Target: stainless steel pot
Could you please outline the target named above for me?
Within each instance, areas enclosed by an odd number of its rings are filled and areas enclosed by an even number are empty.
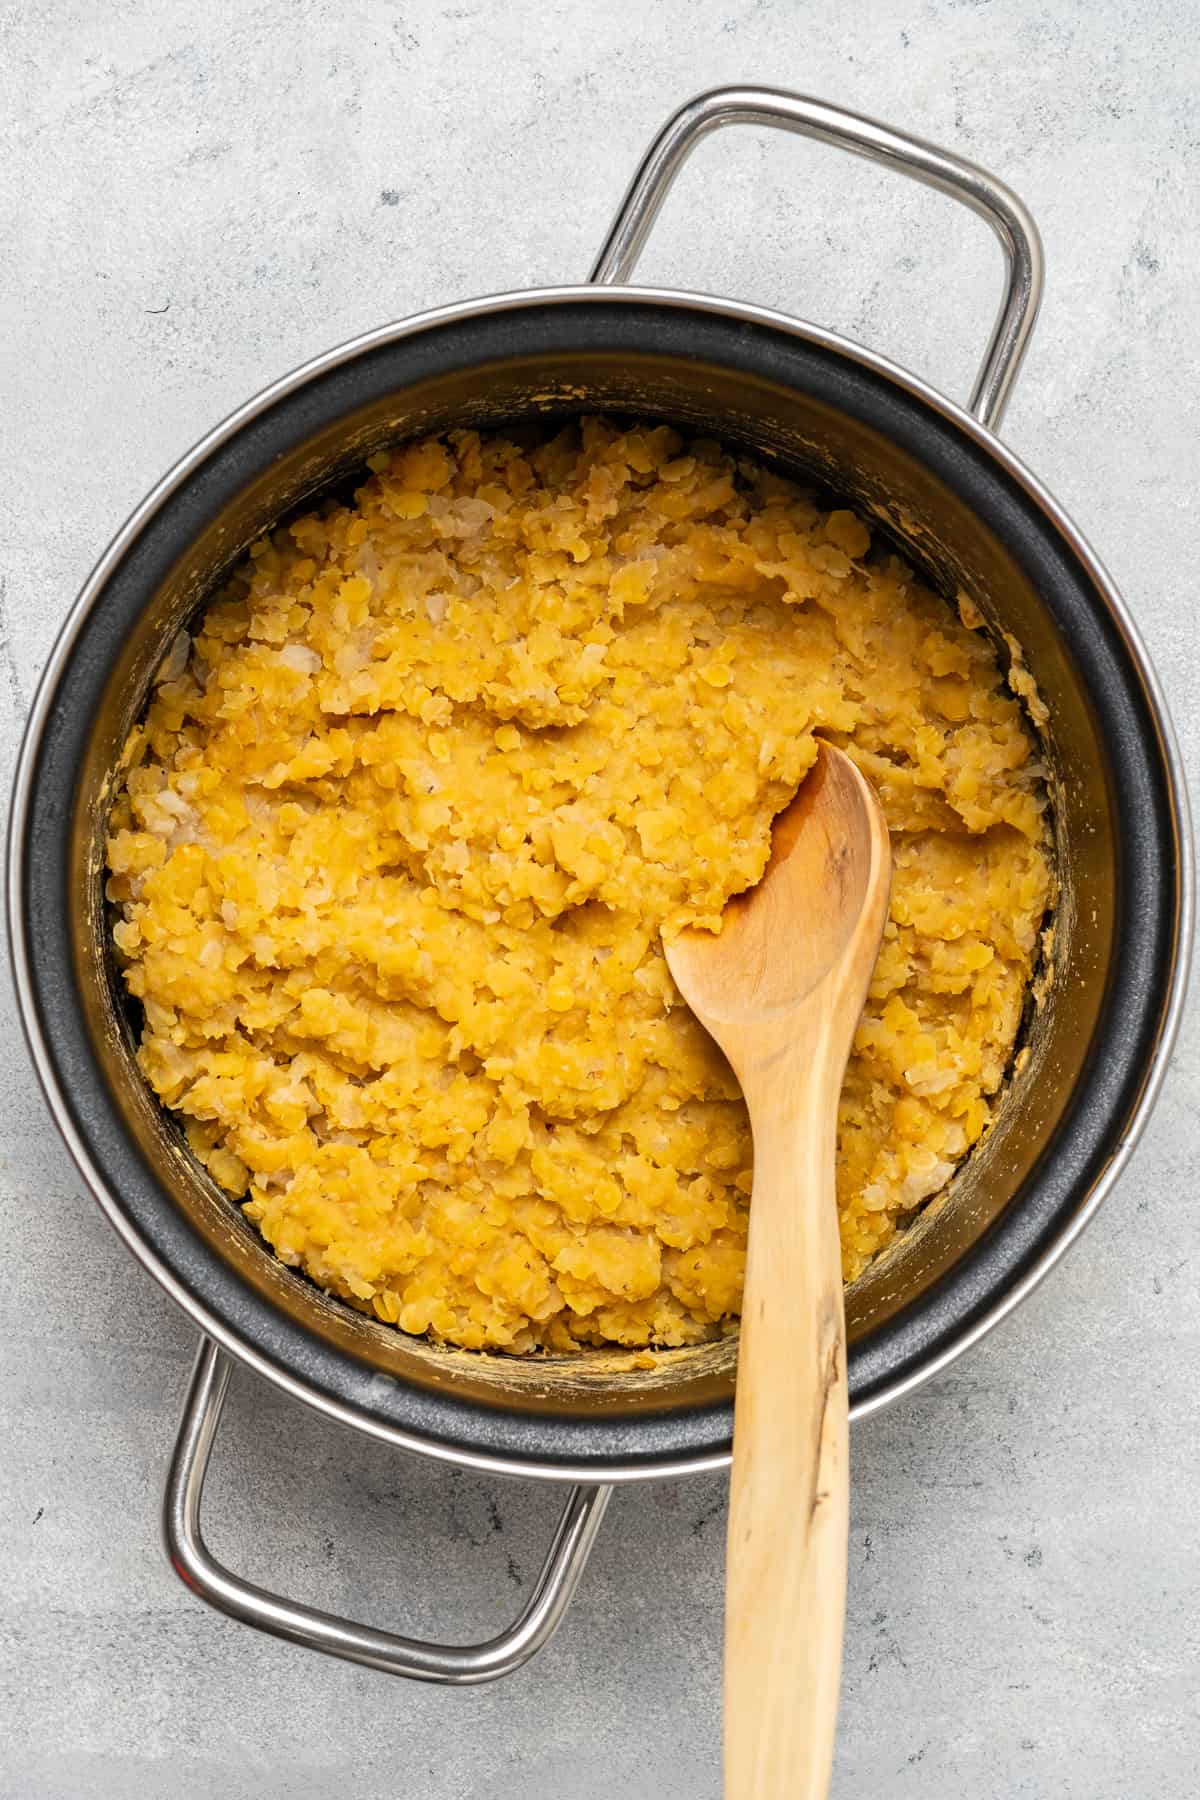
[[[827,104],[765,89],[725,90],[697,98],[671,118],[639,169],[587,286],[528,291],[456,305],[387,326],[314,359],[249,402],[201,442],[155,488],[106,551],[71,612],[40,685],[20,757],[9,835],[9,927],[22,1019],[50,1107],[83,1177],[128,1246],[204,1333],[166,1490],[168,1553],[192,1588],[229,1614],[304,1644],[396,1673],[445,1682],[481,1681],[509,1672],[548,1639],[566,1609],[614,1483],[721,1468],[730,1454],[734,1345],[675,1352],[655,1372],[621,1373],[605,1355],[528,1360],[481,1356],[415,1341],[353,1312],[280,1263],[188,1155],[177,1127],[146,1090],[110,955],[102,892],[103,840],[113,767],[167,643],[264,527],[354,471],[372,450],[410,434],[595,410],[663,418],[710,433],[820,482],[876,518],[942,591],[967,590],[997,632],[1014,634],[1050,711],[1046,733],[1062,885],[1049,1002],[1028,1022],[1026,1047],[997,1123],[938,1202],[847,1294],[852,1410],[858,1417],[909,1391],[961,1354],[1032,1289],[1092,1215],[1121,1168],[1155,1098],[1179,1016],[1191,932],[1192,868],[1183,780],[1162,698],[1132,623],[1104,570],[1062,510],[993,435],[1035,319],[1042,282],[1037,232],[1020,202],[996,180],[950,154]],[[514,1627],[486,1645],[447,1649],[335,1619],[257,1588],[221,1567],[203,1545],[198,1507],[232,1357],[329,1416],[402,1448],[491,1473],[587,1482],[573,1487],[533,1597]],[[968,412],[881,357],[822,329],[733,301],[623,284],[682,160],[703,134],[730,121],[778,125],[893,166],[971,206],[996,232],[1007,256],[1007,288]]]

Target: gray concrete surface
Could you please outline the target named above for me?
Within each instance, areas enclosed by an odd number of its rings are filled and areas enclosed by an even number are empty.
[[[0,5],[0,456],[0,743],[7,768],[38,672],[71,597],[105,538],[161,471],[234,403],[308,354],[393,316],[472,293],[583,276],[636,155],[678,99],[716,81],[764,79],[847,101],[965,150],[1009,178],[1041,220],[1051,269],[1046,312],[1006,433],[1104,551],[1158,659],[1193,772],[1200,766],[1196,492],[1200,486],[1200,64],[1192,3],[892,0],[834,10],[813,0],[557,0],[389,5],[382,0],[10,1]],[[711,1479],[619,1495],[571,1619],[540,1661],[498,1688],[445,1694],[335,1665],[254,1635],[199,1608],[166,1570],[156,1542],[156,1501],[194,1336],[108,1232],[49,1126],[11,1021],[0,1044],[0,1530],[0,1794],[7,1800],[315,1800],[328,1795],[716,1800],[724,1484]],[[836,1800],[1191,1800],[1200,1763],[1197,1389],[1200,1385],[1200,1032],[1193,1012],[1163,1102],[1129,1171],[1084,1243],[1019,1316],[949,1375],[855,1433],[850,1606]],[[210,1491],[213,1542],[238,1567],[326,1605],[451,1638],[498,1625],[537,1563],[556,1504],[549,1493],[458,1477],[325,1426],[249,1378],[238,1380]],[[986,331],[999,265],[983,227],[944,202],[810,146],[743,133],[709,144],[679,185],[645,263],[646,276],[748,296],[833,323],[962,393]]]

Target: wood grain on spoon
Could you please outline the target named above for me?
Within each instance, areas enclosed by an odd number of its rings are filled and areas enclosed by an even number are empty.
[[[775,826],[771,857],[760,884],[727,906],[720,935],[687,931],[666,948],[669,967],[686,1000],[728,1057],[744,1091],[754,1135],[754,1178],[739,1356],[728,1542],[725,1659],[725,1800],[816,1800],[827,1794],[833,1757],[844,1621],[848,1522],[848,1428],[843,1288],[834,1181],[837,1109],[845,1068],[879,947],[888,903],[890,856],[886,823],[871,787],[842,752],[822,743],[814,769]]]

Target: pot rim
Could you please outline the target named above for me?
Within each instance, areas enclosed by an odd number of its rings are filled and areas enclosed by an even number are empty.
[[[1156,1040],[1119,1144],[1083,1201],[1025,1273],[921,1365],[881,1383],[851,1407],[851,1419],[864,1419],[943,1372],[1028,1297],[1081,1233],[1121,1174],[1158,1098],[1180,1024],[1191,959],[1195,894],[1192,829],[1182,759],[1158,678],[1126,605],[1090,544],[1038,479],[993,433],[961,406],[891,360],[836,333],[785,313],[717,296],[655,286],[579,285],[516,290],[429,309],[358,335],[302,363],[236,408],[178,460],[131,513],[92,569],[56,638],[33,700],[18,756],[8,825],[6,916],[21,1028],[51,1114],[89,1191],[132,1254],[204,1334],[276,1387],[331,1419],[415,1454],[490,1475],[575,1482],[585,1475],[579,1464],[509,1457],[434,1440],[363,1413],[281,1367],[210,1312],[141,1237],[96,1167],[70,1116],[38,1019],[23,912],[25,835],[38,753],[63,665],[110,575],[161,505],[211,453],[280,399],[370,350],[444,324],[537,305],[637,303],[712,314],[771,328],[848,359],[894,383],[974,441],[1025,492],[1087,571],[1123,641],[1156,723],[1177,850],[1178,888],[1170,987]],[[588,1462],[587,1481],[626,1483],[722,1470],[731,1462],[730,1451],[675,1455],[656,1463]]]

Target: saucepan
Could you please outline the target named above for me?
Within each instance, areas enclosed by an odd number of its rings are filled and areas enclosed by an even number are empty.
[[[373,451],[412,435],[596,412],[670,421],[750,452],[859,508],[947,598],[968,594],[1005,655],[1015,641],[1047,711],[1040,730],[1052,796],[1060,895],[1041,1005],[1031,1010],[998,1120],[944,1192],[847,1292],[851,1410],[861,1418],[928,1381],[1016,1307],[1081,1231],[1122,1168],[1159,1088],[1181,1006],[1190,934],[1193,875],[1183,778],[1163,700],[1132,621],[1103,567],[1061,508],[995,434],[1036,318],[1042,279],[1038,234],[1024,207],[1000,181],[945,151],[827,103],[750,87],[706,93],[669,120],[635,176],[588,284],[509,293],[443,307],[372,331],[311,360],[240,407],[163,477],[106,550],[70,613],[37,693],[19,761],[9,839],[9,925],[21,1017],[52,1112],[84,1180],[127,1245],[203,1334],[166,1488],[165,1536],[175,1567],[202,1597],[253,1626],[383,1670],[443,1682],[477,1682],[508,1673],[549,1638],[568,1606],[614,1484],[720,1469],[730,1459],[735,1340],[666,1354],[641,1371],[602,1353],[520,1359],[445,1349],[361,1316],[282,1264],[205,1174],[139,1075],[104,911],[103,842],[117,756],[170,642],[255,538],[289,512],[353,475]],[[324,1614],[247,1582],[211,1556],[199,1526],[204,1475],[234,1360],[327,1416],[397,1447],[477,1471],[570,1484],[547,1560],[519,1620],[486,1645],[441,1647]],[[1007,269],[1002,305],[967,409],[878,354],[818,326],[730,299],[628,283],[640,249],[684,157],[716,126],[776,125],[882,163],[964,202],[999,236]]]

